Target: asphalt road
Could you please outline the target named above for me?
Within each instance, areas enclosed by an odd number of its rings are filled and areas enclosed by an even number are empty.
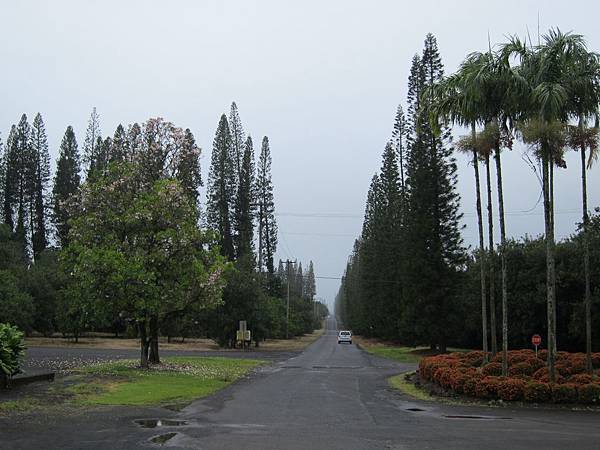
[[[72,449],[86,448],[122,449],[158,447],[148,440],[160,434],[177,433],[163,444],[169,448],[226,449],[346,449],[600,449],[600,414],[595,412],[559,410],[440,406],[412,401],[388,387],[386,378],[411,367],[368,355],[353,345],[337,345],[335,320],[328,319],[326,334],[300,355],[272,365],[209,398],[195,402],[179,413],[158,408],[148,409],[115,408],[91,411],[83,416],[55,419],[51,421],[35,419],[19,424],[0,420],[0,448],[13,449],[53,448]],[[140,418],[180,419],[187,423],[182,426],[164,426],[152,429],[142,429],[132,421]]]

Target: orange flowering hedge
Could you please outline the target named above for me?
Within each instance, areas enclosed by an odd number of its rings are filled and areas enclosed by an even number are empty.
[[[508,401],[513,401],[596,404],[600,406],[600,353],[593,353],[594,375],[585,374],[585,354],[579,353],[558,352],[556,360],[556,383],[550,383],[548,370],[546,366],[547,351],[540,351],[537,358],[532,350],[508,351],[509,368],[507,377],[502,377],[501,354],[495,355],[488,364],[483,365],[484,353],[480,351],[440,355],[423,358],[419,365],[419,375],[421,380],[438,385],[446,391],[478,398]]]

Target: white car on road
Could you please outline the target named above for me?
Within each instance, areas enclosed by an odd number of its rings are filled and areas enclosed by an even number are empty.
[[[344,331],[339,331],[338,336],[338,344],[344,343],[346,342],[350,344],[352,344],[352,334],[350,331],[342,330]]]

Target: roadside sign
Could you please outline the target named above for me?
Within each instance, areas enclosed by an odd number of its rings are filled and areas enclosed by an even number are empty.
[[[541,336],[538,334],[536,334],[532,336],[531,341],[534,346],[535,346],[535,354],[537,358],[538,346],[541,344],[542,340]]]

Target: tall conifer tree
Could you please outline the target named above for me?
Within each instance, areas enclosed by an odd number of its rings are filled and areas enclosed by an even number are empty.
[[[80,160],[76,138],[72,127],[68,126],[61,143],[54,182],[53,189],[53,219],[60,245],[64,248],[68,242],[68,238],[69,228],[68,221],[71,217],[71,214],[69,205],[78,194],[80,186]]]
[[[242,168],[244,152],[244,146],[246,142],[246,139],[241,120],[239,115],[239,111],[236,103],[232,102],[228,121],[231,135],[231,146],[232,158],[234,162],[236,177],[236,187],[242,176]]]
[[[26,114],[23,114],[16,129],[15,138],[13,142],[14,148],[14,162],[13,169],[16,169],[14,179],[17,184],[16,188],[17,194],[17,217],[15,233],[23,246],[24,253],[29,257],[30,236],[28,232],[29,225],[28,221],[30,216],[30,199],[33,193],[33,163],[33,159],[31,141],[31,128],[28,122]]]
[[[232,153],[231,135],[228,124],[227,117],[223,114],[220,119],[213,143],[207,190],[207,215],[208,225],[219,232],[221,249],[222,254],[231,260],[235,258],[232,228],[232,221],[235,193],[235,164],[231,157]]]
[[[235,227],[236,253],[238,258],[251,255],[253,250],[253,226],[256,200],[255,195],[255,173],[253,147],[252,139],[249,135],[245,143],[240,176],[236,198],[234,223]]]
[[[31,212],[31,226],[32,246],[34,258],[37,258],[42,251],[47,247],[48,243],[47,228],[48,194],[50,175],[50,159],[44,122],[40,113],[35,116],[32,126],[31,132],[32,164],[31,172],[33,177],[32,181]]]
[[[5,148],[4,156],[3,160],[4,182],[3,209],[4,221],[13,232],[15,225],[15,205],[17,201],[18,171],[18,159],[15,145],[16,133],[16,125],[13,124],[9,133]]]
[[[180,182],[184,190],[191,200],[197,205],[198,201],[199,190],[202,184],[200,161],[200,156],[201,150],[197,145],[193,134],[188,127],[184,132],[182,147],[177,159],[176,177]]]
[[[100,125],[100,117],[95,107],[93,107],[89,120],[83,147],[83,162],[88,176],[95,168],[98,163],[97,161],[102,150],[103,144]]]
[[[273,261],[277,245],[277,225],[275,217],[275,209],[273,191],[273,186],[271,178],[271,163],[272,163],[268,136],[263,137],[257,172],[257,214],[259,234],[258,238],[259,242],[259,272],[265,267],[269,274],[274,274],[274,263]]]
[[[412,136],[407,170],[409,194],[409,209],[405,237],[406,254],[403,273],[407,276],[406,285],[410,288],[403,300],[406,311],[403,324],[410,329],[414,341],[428,341],[432,346],[439,345],[441,350],[445,350],[448,336],[449,323],[457,312],[454,306],[457,295],[456,289],[459,266],[464,262],[464,252],[460,230],[459,195],[456,191],[456,166],[449,143],[450,134],[448,129],[442,129],[440,134],[433,133],[429,120],[432,95],[426,95],[443,76],[443,68],[435,37],[429,33],[425,40],[425,47],[418,67],[413,66],[410,77],[416,81],[408,92],[420,94],[409,100],[411,114]],[[417,315],[422,316],[417,325],[415,319]]]
[[[316,294],[316,283],[315,279],[314,266],[312,260],[309,263],[309,267],[305,279],[305,287],[304,289],[305,295],[309,300],[313,301]]]

